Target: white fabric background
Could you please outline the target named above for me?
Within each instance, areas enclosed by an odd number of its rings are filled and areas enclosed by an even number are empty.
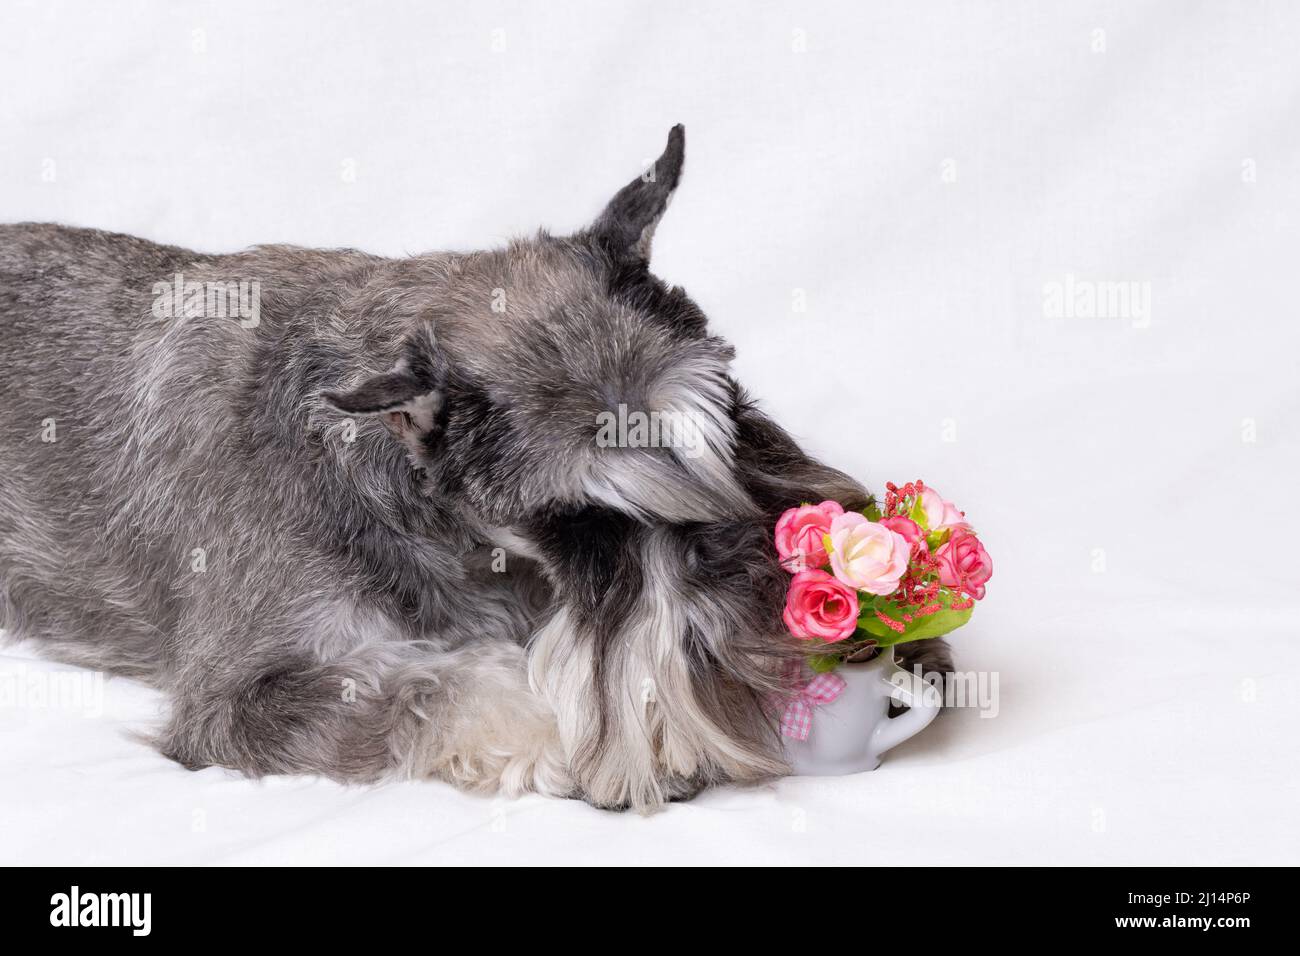
[[[686,178],[656,239],[656,271],[690,291],[738,348],[738,374],[811,450],[877,486],[922,476],[972,513],[997,563],[988,599],[955,641],[962,668],[999,672],[999,716],[953,710],[867,775],[714,792],[650,818],[602,813],[574,801],[478,799],[433,782],[354,790],[311,779],[244,780],[218,769],[189,774],[127,737],[159,713],[159,695],[127,681],[109,681],[100,718],[52,707],[0,707],[0,862],[746,863],[1300,863],[1297,655],[1297,218],[1300,213],[1300,9],[1289,3],[1012,3],[520,4],[8,3],[0,7],[0,217],[93,225],[217,252],[273,240],[392,253],[488,245],[539,226],[575,229],[658,152],[673,122],[688,127]],[[1150,282],[1151,320],[1047,318],[1043,285],[1065,278]],[[21,646],[0,659],[6,680],[41,665]]]

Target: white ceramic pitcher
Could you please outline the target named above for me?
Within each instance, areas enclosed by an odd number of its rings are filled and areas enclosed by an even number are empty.
[[[835,700],[813,707],[810,731],[806,740],[784,737],[785,754],[794,774],[810,776],[834,776],[873,770],[879,766],[883,753],[924,729],[936,716],[941,706],[941,695],[935,687],[895,665],[891,648],[887,648],[869,662],[842,664],[834,673],[846,681],[846,687]],[[887,714],[891,699],[910,708],[891,720]]]

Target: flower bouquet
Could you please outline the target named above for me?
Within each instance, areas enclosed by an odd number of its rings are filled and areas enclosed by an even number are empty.
[[[791,634],[812,644],[807,662],[815,676],[793,692],[780,721],[789,756],[797,772],[841,773],[878,766],[880,753],[924,727],[937,711],[937,702],[921,688],[905,689],[892,662],[892,645],[942,636],[967,623],[992,574],[992,561],[963,512],[919,480],[900,487],[888,482],[883,507],[875,501],[861,512],[847,512],[834,500],[786,510],[775,527],[775,544],[783,566],[792,574],[783,619]],[[843,723],[850,710],[856,715],[849,722],[868,719],[869,747],[859,752],[853,726],[845,740],[809,741],[815,713],[819,724]],[[910,715],[881,723],[891,697],[909,705]],[[862,686],[851,705],[838,702],[851,680]],[[831,750],[841,755],[836,760],[809,759],[815,752]],[[844,737],[819,726],[819,736]]]

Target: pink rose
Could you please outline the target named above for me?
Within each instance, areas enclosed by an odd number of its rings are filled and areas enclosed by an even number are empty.
[[[936,532],[948,529],[971,529],[962,514],[951,502],[946,500],[934,489],[927,487],[921,493],[921,505],[926,517],[929,532]]]
[[[904,516],[894,516],[881,519],[879,523],[885,527],[901,535],[909,544],[924,543],[923,535],[920,526],[913,520]]]
[[[938,549],[935,556],[939,563],[940,583],[949,588],[961,589],[977,600],[985,597],[985,584],[991,577],[993,568],[990,557],[974,533],[964,530],[956,530],[948,542]]]
[[[894,591],[907,568],[912,547],[901,534],[879,523],[870,521],[858,512],[840,514],[832,520],[830,534],[832,552],[830,556],[832,571],[838,579],[856,589],[877,595],[888,595]]]
[[[860,611],[857,593],[823,570],[806,570],[793,575],[782,619],[792,634],[800,639],[819,639],[826,642],[840,641],[852,635],[856,629]]]
[[[827,500],[818,505],[807,505],[787,510],[778,521],[775,531],[775,545],[783,565],[793,573],[824,565],[828,557],[823,544],[823,536],[829,531],[832,520],[843,512],[842,506],[834,501]]]

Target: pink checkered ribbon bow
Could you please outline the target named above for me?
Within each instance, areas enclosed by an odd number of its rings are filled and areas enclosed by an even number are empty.
[[[846,688],[846,682],[836,674],[828,673],[815,676],[790,699],[784,711],[780,726],[781,732],[784,736],[800,740],[807,739],[811,726],[814,707],[834,701]]]

